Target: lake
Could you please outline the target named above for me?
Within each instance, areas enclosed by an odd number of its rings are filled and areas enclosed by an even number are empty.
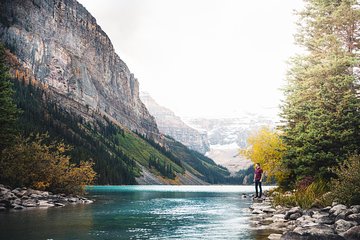
[[[0,212],[0,225],[1,239],[7,240],[58,239],[70,240],[75,239],[169,239],[223,239],[260,240],[267,239],[269,232],[265,232],[251,228],[249,219],[251,215],[249,208],[252,202],[251,198],[242,199],[242,193],[253,193],[253,186],[221,186],[217,185],[205,186],[165,186],[92,186],[87,188],[88,198],[96,200],[93,204],[68,206],[59,208],[35,209],[5,212]]]

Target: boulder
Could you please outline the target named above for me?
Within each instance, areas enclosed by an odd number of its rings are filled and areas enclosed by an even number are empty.
[[[273,233],[269,235],[268,238],[268,239],[273,240],[279,240],[280,239],[282,235],[280,234]]]
[[[70,199],[69,197],[68,202],[73,203],[75,203],[79,200],[77,198],[73,197],[71,198]]]
[[[20,205],[14,204],[12,205],[13,209],[17,210],[21,210],[25,208],[25,207]]]
[[[58,207],[63,207],[66,205],[64,204],[59,202],[55,202],[54,205]]]
[[[333,216],[323,216],[314,220],[316,221],[316,222],[320,224],[325,224],[330,225],[335,223],[335,217]]]
[[[334,215],[336,216],[340,214],[342,212],[348,208],[344,205],[342,204],[338,204],[334,206],[329,210],[329,213]]]
[[[358,225],[357,224],[356,222],[343,220],[344,219],[339,219],[341,220],[336,221],[334,226],[337,233],[341,233],[346,231],[354,226]]]
[[[22,203],[21,199],[17,198],[13,200],[12,199],[11,203],[21,205],[21,201]]]
[[[335,234],[335,233],[334,229],[327,225],[315,225],[317,226],[305,227],[298,227],[293,230],[293,231],[302,235],[305,234],[317,235],[321,235],[322,236]]]
[[[264,214],[264,212],[259,209],[254,209],[252,212],[252,214]]]
[[[17,198],[15,194],[9,191],[7,192],[3,195],[3,199],[8,200],[8,201],[13,200]]]
[[[5,211],[7,208],[3,206],[0,206],[0,211]]]
[[[358,222],[356,223],[360,224],[360,213],[353,213],[355,214],[351,214],[346,217],[346,220],[353,221]]]
[[[350,208],[350,210],[354,211],[352,212],[355,213],[360,213],[360,205],[352,205]]]
[[[322,211],[319,212],[315,211],[312,216],[312,217],[317,219],[325,216],[328,216],[331,215],[327,212],[320,212]]]
[[[347,209],[342,211],[341,210],[340,214],[337,215],[335,221],[339,220],[340,219],[346,219],[346,217],[354,213],[351,209]]]
[[[22,206],[27,207],[37,207],[38,205],[36,201],[37,200],[31,199],[26,199],[28,200],[23,200],[21,204]]]
[[[273,213],[277,211],[273,208],[269,207],[270,208],[264,208],[262,211],[266,213]]]
[[[301,213],[297,212],[295,213],[294,213],[289,216],[289,220],[295,220],[301,217],[303,215]]]
[[[290,232],[292,231],[285,233],[281,238],[281,240],[344,240],[346,239],[338,235],[333,234],[327,235],[323,235],[317,234],[313,235],[308,233],[302,234],[297,233],[295,232]]]
[[[292,208],[288,211],[287,211],[285,215],[285,219],[289,220],[291,215],[297,213],[301,214],[299,215],[302,216],[302,209],[299,207],[294,207]],[[296,216],[298,215],[293,215]]]
[[[355,226],[351,228],[341,235],[347,240],[359,240],[360,238],[360,226]]]
[[[320,212],[329,212],[329,211],[331,208],[331,206],[326,206],[328,207],[325,207],[321,209],[320,208]]]

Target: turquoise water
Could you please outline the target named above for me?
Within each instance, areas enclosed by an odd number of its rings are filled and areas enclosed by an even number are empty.
[[[96,239],[219,239],[236,239],[249,240],[253,239],[260,240],[265,239],[270,232],[262,232],[251,228],[249,218],[251,214],[248,208],[253,200],[241,198],[242,193],[253,193],[253,186],[216,186],[100,186],[88,187],[89,197],[96,200],[94,204],[68,206],[60,208],[36,209],[6,212],[0,212],[0,229],[1,239],[7,239],[11,240],[24,239],[28,240],[35,239]]]

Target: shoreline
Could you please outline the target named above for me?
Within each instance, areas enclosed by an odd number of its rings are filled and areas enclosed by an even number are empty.
[[[35,190],[30,188],[25,187],[12,189],[9,187],[0,184],[0,211],[7,211],[29,209],[43,208],[56,207],[63,207],[67,205],[84,204],[90,204],[94,202],[94,201],[81,196],[76,195],[56,194],[46,191]]]
[[[274,240],[282,239],[281,240],[360,240],[360,205],[355,205],[348,207],[342,204],[334,203],[330,206],[322,208],[313,208],[306,210],[302,209],[299,207],[293,207],[273,206],[272,197],[267,196],[261,200],[254,199],[250,208],[252,215],[250,218],[252,226],[257,229],[264,230],[270,230],[276,232],[269,235],[267,239]]]

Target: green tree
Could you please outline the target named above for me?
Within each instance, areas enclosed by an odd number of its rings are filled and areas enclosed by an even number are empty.
[[[333,195],[337,201],[341,200],[340,201],[345,204],[350,205],[360,204],[360,158],[360,155],[352,156],[341,164],[340,166],[334,169],[334,173],[336,174],[337,178],[332,180],[332,191]]]
[[[12,88],[12,82],[9,81],[10,77],[8,73],[8,68],[6,63],[6,59],[5,50],[4,46],[0,44],[0,127],[0,152],[6,147],[10,145],[13,141],[16,133],[15,127],[16,121],[20,112],[17,107],[13,100],[14,91]]]
[[[288,187],[292,187],[296,181],[307,176],[313,176],[317,179],[323,179],[331,177],[331,167],[336,166],[349,156],[360,149],[360,128],[359,76],[355,73],[359,63],[360,9],[357,1],[349,0],[307,0],[305,9],[299,13],[300,19],[298,23],[299,31],[296,37],[297,43],[305,49],[305,54],[293,58],[291,62],[292,67],[288,75],[288,85],[284,90],[285,96],[281,116],[285,120],[281,128],[284,134],[283,139],[287,149],[283,157],[283,162],[289,173],[288,178],[279,184]]]

